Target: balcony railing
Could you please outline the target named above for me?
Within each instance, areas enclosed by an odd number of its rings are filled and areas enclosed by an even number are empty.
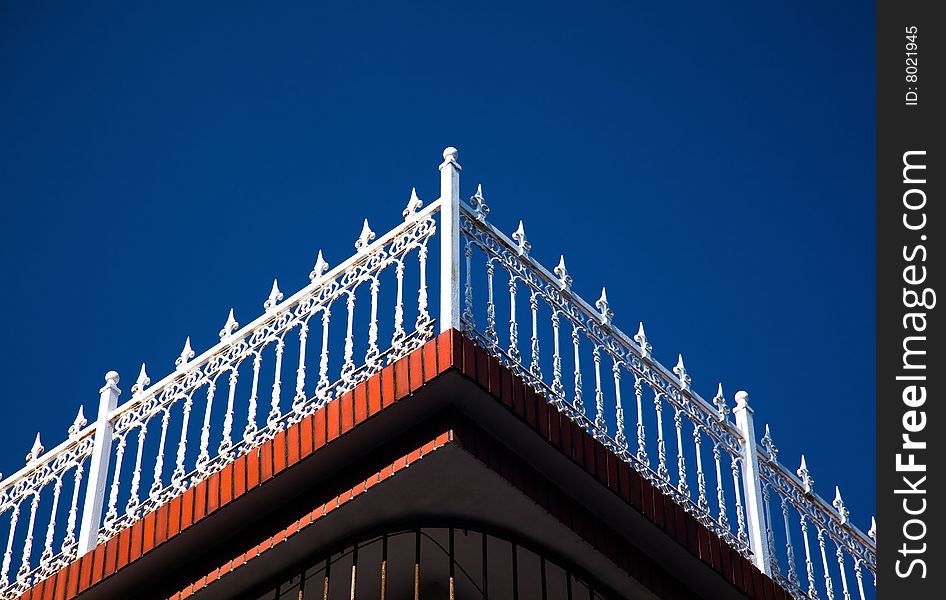
[[[258,445],[431,339],[436,331],[428,294],[428,252],[434,238],[439,238],[439,277],[434,277],[440,331],[459,328],[741,553],[799,598],[873,598],[877,553],[873,521],[867,535],[852,524],[839,492],[831,504],[815,493],[805,460],[795,474],[781,464],[768,427],[758,443],[746,392],[737,392],[731,409],[720,385],[710,402],[694,390],[682,358],[669,370],[655,359],[642,323],[631,337],[616,325],[604,289],[594,306],[575,293],[563,258],[551,272],[532,258],[523,225],[509,238],[487,220],[489,209],[479,187],[468,203],[460,201],[457,150],[448,147],[441,165],[441,198],[426,206],[412,193],[401,224],[377,239],[365,220],[352,257],[332,269],[319,254],[308,285],[286,299],[275,281],[260,316],[241,328],[232,311],[219,335],[221,341],[197,356],[188,338],[172,372],[153,385],[143,364],[128,401],[119,405],[119,374],[110,371],[100,392],[97,420],[88,425],[81,408],[66,440],[45,454],[38,436],[24,467],[0,483],[0,535],[7,534],[0,575],[0,598],[14,597]]]

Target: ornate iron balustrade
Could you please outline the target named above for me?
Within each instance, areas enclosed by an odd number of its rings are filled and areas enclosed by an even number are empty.
[[[731,410],[720,386],[711,402],[695,391],[681,356],[673,370],[656,361],[642,324],[632,338],[615,326],[605,290],[593,306],[575,293],[563,258],[551,272],[532,258],[522,222],[510,238],[491,225],[481,187],[466,204],[460,200],[457,150],[448,147],[441,165],[441,197],[425,208],[413,191],[400,225],[376,240],[366,219],[352,257],[330,270],[320,252],[308,285],[284,300],[275,280],[261,316],[240,329],[231,310],[217,344],[197,356],[187,339],[174,371],[152,386],[143,364],[129,400],[119,407],[118,373],[109,372],[100,394],[97,420],[88,426],[81,409],[66,441],[44,455],[38,435],[24,468],[0,482],[0,526],[6,525],[7,538],[0,574],[0,598],[15,596],[248,451],[432,338],[435,321],[428,306],[427,263],[429,241],[439,237],[439,330],[458,328],[465,332],[707,526],[799,598],[850,598],[855,588],[862,600],[874,594],[863,571],[876,575],[875,526],[866,535],[853,525],[839,494],[831,505],[814,493],[804,457],[797,476],[779,463],[769,429],[757,444],[746,392],[738,392]],[[800,530],[804,553],[804,584],[799,576],[795,545]],[[283,393],[283,368],[296,367],[292,393]],[[341,329],[330,324],[342,304],[346,318]],[[360,292],[367,291],[369,302],[355,305]],[[783,518],[772,515],[773,493]],[[813,554],[808,533],[814,533],[818,552]],[[313,318],[319,334],[308,336]],[[43,532],[42,549],[33,540]]]

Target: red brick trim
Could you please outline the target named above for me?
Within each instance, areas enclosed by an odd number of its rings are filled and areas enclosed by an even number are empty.
[[[453,330],[442,334],[327,405],[197,485],[42,582],[27,591],[20,599],[37,600],[50,597],[60,600],[72,599],[196,524],[311,455],[371,417],[408,396],[443,373],[454,368],[481,387],[557,449],[749,597],[755,599],[788,599],[788,594],[733,549],[578,426],[468,338]],[[537,492],[535,486],[522,486],[505,462],[497,470],[531,496]],[[406,465],[425,454],[422,447],[400,459]],[[551,500],[545,494],[546,509],[553,513],[562,500]],[[396,470],[392,464],[388,477]]]

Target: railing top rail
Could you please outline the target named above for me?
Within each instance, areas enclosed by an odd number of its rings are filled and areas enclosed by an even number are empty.
[[[849,519],[842,520],[837,506],[829,502],[812,489],[807,489],[803,481],[775,458],[760,448],[758,452],[759,461],[772,471],[774,471],[793,487],[798,496],[810,502],[824,514],[828,516],[834,524],[853,535],[858,541],[876,552],[876,540],[862,530]],[[769,477],[764,468],[761,473],[764,479]]]
[[[601,313],[576,292],[569,288],[559,287],[557,291],[565,296],[573,303],[590,319],[601,327],[602,331],[612,336],[617,340],[641,362],[655,370],[672,386],[674,391],[695,401],[695,405],[706,415],[717,420],[720,426],[738,439],[742,437],[737,428],[727,419],[721,419],[719,411],[715,408],[695,390],[683,388],[677,375],[652,356],[644,356],[638,343],[629,336],[615,324],[602,322]],[[476,211],[468,203],[461,201],[461,207],[471,221],[487,231],[511,251],[518,254],[518,244],[491,223],[477,218]],[[527,253],[519,254],[519,258],[538,273],[548,284],[557,285],[560,279]],[[636,371],[632,365],[626,365],[631,371]],[[675,397],[670,400],[679,401]]]
[[[128,401],[116,407],[109,415],[109,420],[114,421],[120,416],[137,407],[146,399],[154,396],[162,390],[190,372],[198,369],[231,344],[232,340],[245,338],[280,313],[296,305],[314,291],[333,281],[380,248],[387,245],[413,223],[427,218],[437,213],[441,205],[439,198],[417,212],[408,220],[404,221],[351,256],[346,260],[313,279],[288,298],[282,301],[247,324],[224,337],[218,342],[187,362],[185,366],[172,372],[143,391],[136,394]]]
[[[42,468],[53,461],[64,452],[75,447],[94,434],[95,426],[94,422],[71,432],[67,439],[48,451],[42,453],[28,461],[25,465],[4,479],[0,483],[0,496],[15,486],[17,482],[27,475]]]

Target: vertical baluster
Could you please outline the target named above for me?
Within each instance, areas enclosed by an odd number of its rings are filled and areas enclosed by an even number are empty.
[[[578,325],[573,323],[572,328],[572,338],[574,354],[574,371],[573,375],[574,381],[574,394],[573,405],[575,410],[578,414],[583,415],[585,411],[583,403],[583,387],[582,376],[580,366],[580,356],[579,347],[580,337]]]
[[[297,367],[295,392],[292,404],[293,416],[295,421],[301,419],[307,398],[305,390],[306,357],[308,328],[308,322],[307,320],[300,323],[299,340],[299,362]],[[375,352],[377,352],[377,346],[376,342],[377,332],[377,326],[375,321],[374,333],[375,337]],[[376,321],[376,296],[373,303],[373,316]]]
[[[2,567],[0,567],[0,581],[5,588],[9,581],[8,577],[12,560],[12,547],[17,526],[22,499],[14,505],[11,512],[10,527],[5,551],[3,559]]]
[[[622,402],[620,382],[621,378],[620,363],[616,358],[612,357],[612,372],[615,392],[616,412],[616,427],[615,440],[621,453],[626,452],[627,448],[627,442],[625,434],[625,423]]]
[[[40,497],[39,490],[33,491],[33,499],[31,505],[30,514],[21,562],[17,575],[17,581],[24,584],[28,583],[26,577],[31,570],[30,561],[32,550],[33,538],[35,523]]]
[[[774,574],[779,572],[779,567],[777,558],[776,549],[773,526],[773,521],[771,516],[770,503],[770,485],[766,482],[762,488],[765,515],[766,529],[766,539],[769,550],[769,554],[770,574]]]
[[[401,259],[397,259],[395,267],[396,285],[396,302],[394,312],[394,332],[392,338],[392,348],[394,351],[388,356],[388,365],[395,361],[406,334],[404,327],[403,283],[405,265]],[[327,360],[326,337],[323,337],[323,355]],[[323,324],[325,324],[325,316],[323,312]]]
[[[419,284],[418,299],[418,316],[416,320],[415,327],[417,331],[423,330],[430,324],[431,320],[428,310],[428,302],[427,279],[427,254],[428,252],[426,244],[419,247],[418,251],[420,280]]]
[[[202,473],[206,473],[207,465],[209,461],[209,444],[212,408],[216,387],[216,378],[209,382],[208,387],[204,418],[201,430],[200,444],[198,457],[196,463],[197,470]]]
[[[729,525],[726,506],[724,488],[722,481],[721,470],[721,453],[719,443],[714,441],[713,450],[713,454],[715,466],[717,490],[718,520],[722,532],[729,532]]]
[[[323,309],[322,316],[322,343],[320,356],[319,373],[319,380],[316,387],[316,394],[320,402],[324,402],[328,400],[327,391],[330,383],[328,377],[329,361],[328,357],[329,331],[331,312],[327,304]],[[403,335],[403,327],[401,331]]]
[[[499,346],[499,341],[496,326],[496,310],[494,298],[493,281],[495,269],[495,264],[493,260],[489,259],[486,264],[487,272],[487,287],[488,298],[486,315],[487,321],[485,336],[494,349]]]
[[[681,496],[689,499],[689,488],[687,482],[686,467],[682,441],[682,410],[675,406],[674,409],[674,424],[676,433],[677,449],[678,482],[677,489]]]
[[[56,517],[62,486],[62,482],[61,477],[55,477],[54,487],[54,491],[49,520],[46,533],[45,540],[44,550],[41,555],[40,562],[40,566],[45,565],[53,556],[53,551],[52,547],[56,521]]]
[[[170,411],[170,405],[164,407],[162,418],[162,427],[160,439],[158,453],[156,457],[153,475],[153,482],[149,494],[149,499],[156,502],[163,487],[162,478],[164,459],[164,453],[169,423]]]
[[[256,417],[258,400],[258,388],[262,359],[261,352],[255,352],[253,363],[253,377],[251,385],[251,393],[248,402],[248,409],[247,424],[244,430],[244,440],[247,444],[251,443],[258,429],[256,421]]]
[[[846,576],[846,572],[844,564],[844,555],[840,544],[837,544],[836,549],[836,555],[840,571],[843,596],[843,600],[851,600]]]
[[[748,545],[748,537],[746,529],[746,524],[740,489],[740,468],[741,460],[737,457],[731,457],[731,469],[734,487],[735,508],[737,520],[737,537],[740,542]]]
[[[645,430],[642,406],[643,390],[643,378],[634,373],[634,389],[637,413],[637,443],[638,447],[636,456],[638,461],[645,467],[649,466],[649,460],[646,449],[646,443]]]
[[[866,600],[865,592],[863,586],[861,560],[854,558],[854,570],[859,592],[860,600]]]
[[[103,524],[105,528],[111,528],[117,518],[117,501],[120,483],[120,478],[124,452],[126,445],[128,431],[123,433],[116,435],[117,441],[115,468],[108,503],[108,507]]]
[[[370,317],[370,321],[368,331],[368,348],[366,353],[365,364],[371,372],[376,368],[378,359],[380,352],[378,344],[378,320],[377,316],[378,302],[378,295],[380,283],[378,277],[372,277],[370,285],[371,300]]]
[[[834,600],[833,584],[826,555],[825,530],[819,527],[817,535],[817,540],[819,545],[824,576],[826,595],[827,600]]]
[[[540,352],[538,334],[537,318],[538,304],[538,295],[536,291],[533,291],[530,296],[530,302],[532,326],[531,349],[531,358],[529,371],[538,383],[542,381],[542,374],[540,366]]]
[[[699,510],[708,515],[709,513],[709,506],[706,491],[706,485],[702,462],[701,443],[702,443],[701,436],[702,425],[695,422],[693,432],[693,440],[695,449],[697,470],[698,498],[697,503]]]
[[[518,367],[521,357],[518,347],[518,326],[516,318],[516,306],[517,286],[515,277],[510,273],[509,287],[510,301],[510,313],[509,336],[510,341],[508,353],[514,364],[514,367]]]
[[[800,584],[795,565],[795,559],[793,546],[791,540],[791,535],[789,522],[788,499],[782,496],[781,507],[783,515],[783,520],[786,538],[786,550],[788,570],[788,579],[794,585],[800,588]]]
[[[662,399],[662,392],[654,389],[654,404],[656,412],[657,423],[658,449],[658,467],[657,474],[660,480],[661,485],[670,483],[670,478],[666,458],[666,444],[663,433],[662,422],[662,414],[663,410]]]
[[[184,463],[185,463],[187,438],[188,428],[190,415],[193,405],[193,391],[186,396],[183,408],[183,417],[180,438],[177,450],[175,469],[172,474],[171,481],[175,488],[179,491],[184,491],[184,478],[186,474]]]
[[[808,534],[807,518],[802,514],[800,517],[800,525],[803,537],[803,541],[805,553],[806,573],[808,584],[808,595],[810,599],[818,599],[818,592],[815,583],[815,576],[813,564],[811,557]]]
[[[285,344],[284,339],[281,337],[276,340],[275,356],[274,379],[271,396],[271,408],[266,420],[268,428],[275,428],[278,420],[281,416],[280,404],[281,390],[281,373]]]
[[[596,405],[595,432],[595,436],[601,438],[606,437],[607,427],[604,415],[604,400],[602,388],[600,369],[601,358],[600,353],[600,347],[596,345],[593,350],[593,357],[595,373],[595,401]]]
[[[472,242],[468,239],[465,244],[464,250],[466,271],[465,275],[464,296],[464,308],[462,316],[464,327],[471,330],[475,328],[475,320],[473,312],[473,303],[472,280],[471,270],[472,248]]]
[[[140,485],[144,442],[147,431],[147,427],[144,421],[140,426],[137,441],[136,459],[132,477],[131,487],[128,501],[126,505],[126,514],[134,517],[139,501],[138,493]]]
[[[555,396],[554,402],[556,406],[561,407],[563,403],[565,392],[564,386],[562,380],[562,363],[560,351],[560,341],[559,337],[560,331],[560,317],[558,312],[553,310],[551,320],[553,331],[553,376],[552,391]]]
[[[351,374],[356,369],[353,360],[353,323],[355,300],[354,289],[348,293],[347,302],[347,325],[344,349],[343,363],[341,371],[342,386],[338,391],[339,395],[347,390],[347,384],[349,383]]]
[[[235,392],[239,374],[238,363],[230,368],[228,396],[226,413],[224,419],[223,430],[221,442],[218,448],[218,452],[221,456],[227,455],[232,447],[232,432],[234,416],[234,410]]]
[[[75,467],[74,484],[72,499],[68,515],[66,532],[62,544],[61,549],[63,553],[68,556],[73,556],[73,550],[76,542],[75,533],[78,515],[78,509],[79,493],[83,476],[84,466],[80,461]]]

